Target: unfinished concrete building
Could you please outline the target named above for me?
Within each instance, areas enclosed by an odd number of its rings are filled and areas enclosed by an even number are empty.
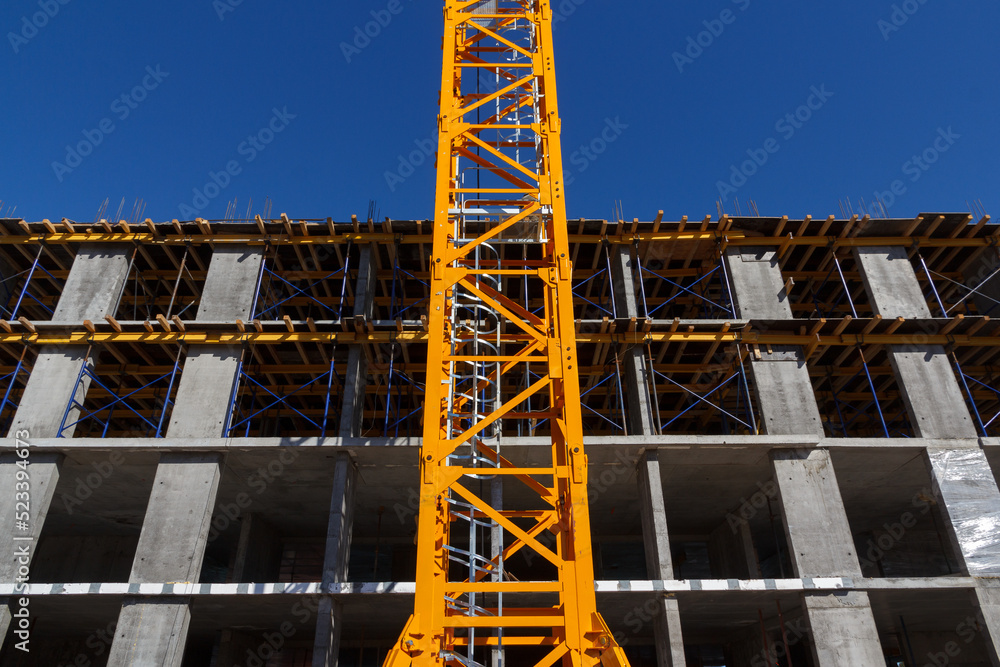
[[[189,667],[379,666],[413,609],[417,473],[426,341],[429,222],[294,220],[99,223],[0,221],[0,396],[0,523],[5,545],[0,567],[2,666],[168,665]],[[927,214],[911,220],[745,218],[663,221],[579,220],[570,222],[598,606],[634,666],[794,667],[1000,665],[1000,388],[994,365],[1000,345],[997,229],[966,214]],[[543,417],[503,434],[506,456],[529,462],[550,428]],[[523,556],[507,563],[508,573],[523,581],[546,576],[546,561]]]

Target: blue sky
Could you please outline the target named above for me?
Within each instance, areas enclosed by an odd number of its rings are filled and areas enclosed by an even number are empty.
[[[21,218],[93,220],[102,201],[110,197],[112,217],[120,200],[145,199],[148,218],[223,217],[230,200],[259,214],[266,196],[292,217],[365,216],[369,200],[376,200],[382,214],[396,219],[427,218],[433,206],[433,166],[420,149],[434,136],[440,68],[441,3],[428,0],[359,0],[348,2],[241,0],[176,0],[160,3],[119,0],[6,0],[0,8],[3,120],[0,129],[0,199]],[[907,218],[923,211],[968,211],[966,202],[979,197],[989,213],[998,205],[1000,134],[995,114],[1000,94],[995,38],[1000,12],[997,0],[842,0],[835,2],[704,0],[684,2],[557,0],[556,48],[571,217],[610,217],[618,200],[626,218],[651,219],[660,208],[668,219],[716,214],[716,200],[756,201],[762,215],[840,215],[840,199],[871,200],[877,192],[891,193],[890,216]],[[354,40],[369,22],[381,17],[385,25],[368,25],[374,38]]]

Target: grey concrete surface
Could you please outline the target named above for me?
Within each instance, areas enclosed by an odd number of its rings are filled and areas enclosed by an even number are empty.
[[[892,247],[864,247],[854,249],[854,255],[874,311],[886,319],[901,317],[908,319],[926,319],[932,317],[905,247],[894,246]]]
[[[761,360],[753,359],[750,364],[764,432],[771,435],[809,434],[822,437],[824,430],[808,370],[799,348],[774,348],[774,354],[761,350]]]
[[[357,478],[357,469],[349,454],[340,452],[337,456],[334,474],[322,580],[324,584],[348,582],[348,569],[350,557]],[[320,600],[317,622],[312,663],[313,667],[338,667],[341,641],[343,604],[327,595]]]
[[[855,666],[876,667],[886,664],[867,593],[852,592],[843,594],[823,595],[805,595],[803,601],[811,631],[814,658],[818,667],[836,667]]]
[[[862,574],[833,465],[828,450],[781,450],[772,452],[775,479],[778,484],[785,527],[795,575],[800,577],[819,576],[843,576],[858,577]]]
[[[174,599],[148,599],[126,600],[123,604],[107,664],[116,667],[181,667],[191,618],[188,603],[184,598]]]
[[[775,250],[768,247],[729,248],[724,254],[736,302],[737,317],[760,320],[782,320],[793,319]]]
[[[229,418],[229,401],[234,385],[237,381],[236,372],[243,349],[235,346],[195,345],[188,349],[167,431],[168,436],[173,438],[224,437]]]

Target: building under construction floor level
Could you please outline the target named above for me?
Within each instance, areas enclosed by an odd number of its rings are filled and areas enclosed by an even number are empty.
[[[413,608],[418,467],[426,354],[431,222],[298,220],[93,222],[0,220],[0,509],[5,552],[0,562],[0,667],[29,665],[233,667],[374,666],[383,661]],[[757,667],[1000,665],[1000,321],[1000,229],[966,214],[927,214],[908,220],[733,217],[649,221],[571,220],[574,302],[586,441],[598,608],[634,665]],[[503,456],[527,466],[550,441],[545,397],[533,396],[502,431]],[[552,578],[548,561],[518,553],[503,564],[506,575],[524,581]],[[538,379],[527,364],[522,374],[504,374],[503,395],[514,396]],[[516,276],[500,276],[499,291],[541,308]],[[524,260],[525,245],[496,244],[501,258]],[[513,507],[523,491],[513,480],[499,488]]]

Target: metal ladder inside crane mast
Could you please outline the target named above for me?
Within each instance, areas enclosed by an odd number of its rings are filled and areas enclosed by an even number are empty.
[[[446,0],[433,246],[423,441],[421,450],[417,577],[414,612],[385,662],[386,667],[437,665],[473,667],[628,665],[627,659],[596,609],[587,486],[587,459],[584,451],[560,133],[552,42],[552,8],[549,0]],[[506,459],[501,444],[505,433],[549,434],[552,446],[526,463],[524,453]],[[515,555],[535,561],[530,581],[518,580],[508,566]]]

